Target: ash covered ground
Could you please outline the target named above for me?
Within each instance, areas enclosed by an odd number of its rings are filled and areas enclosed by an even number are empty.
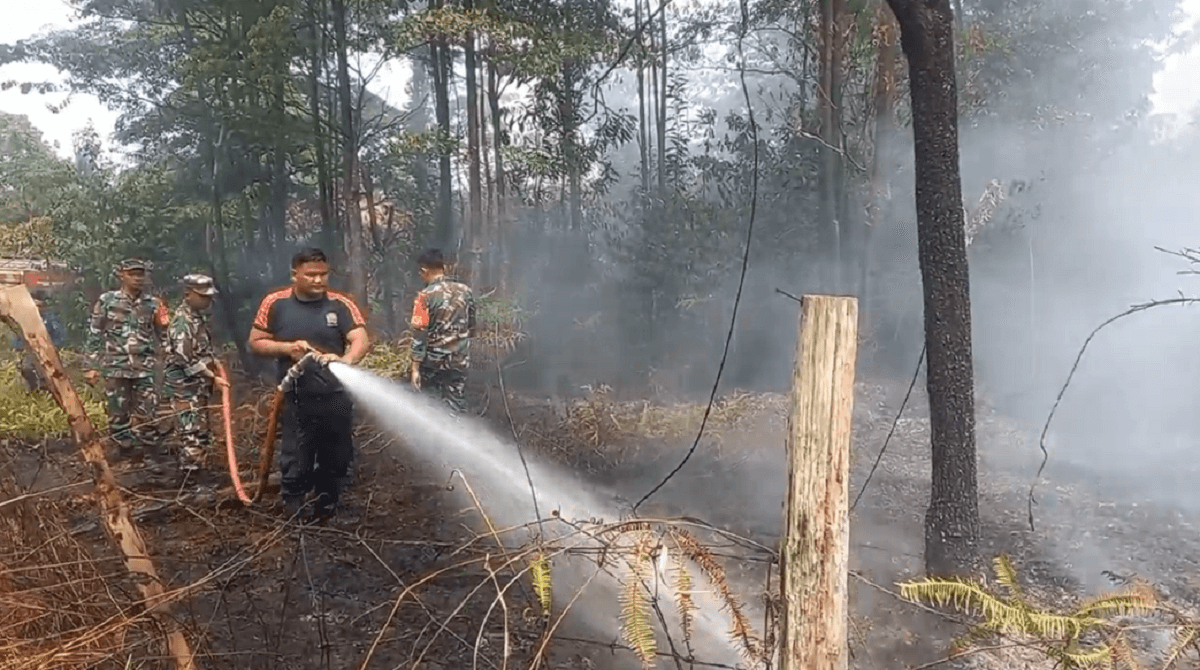
[[[131,483],[130,496],[159,571],[171,588],[192,588],[176,607],[205,668],[357,668],[369,652],[376,668],[501,668],[507,634],[510,667],[524,667],[541,642],[545,627],[526,579],[507,597],[508,625],[501,623],[475,511],[386,436],[363,426],[359,467],[350,501],[355,517],[327,527],[286,526],[272,510],[216,508],[208,504],[179,504],[173,493]],[[1200,539],[1187,511],[1100,485],[1088,470],[1053,460],[1039,489],[1035,531],[1028,529],[1027,493],[1041,456],[1034,426],[1020,426],[983,406],[978,411],[981,501],[987,555],[1007,554],[1040,602],[1057,605],[1116,587],[1123,579],[1147,578],[1172,605],[1189,610],[1200,600],[1195,560]],[[929,477],[928,412],[919,384],[851,520],[852,668],[918,667],[944,659],[962,627],[894,596],[896,582],[920,575]],[[86,483],[8,506],[8,547],[0,540],[4,598],[35,613],[77,605],[75,619],[28,614],[23,627],[6,619],[5,668],[44,649],[51,626],[60,640],[73,640],[106,621],[136,614],[134,591],[97,521]],[[611,489],[618,504],[635,501],[675,466],[691,442],[702,407],[612,401],[599,394],[568,404],[510,394],[507,410],[496,387],[476,384],[474,400],[501,434],[514,431],[535,457],[556,461]],[[774,548],[782,528],[785,396],[735,393],[723,397],[710,420],[710,433],[687,466],[641,509],[643,516],[692,517]],[[908,380],[864,379],[858,383],[851,489],[852,501],[868,475],[904,396]],[[4,479],[13,492],[49,489],[87,480],[87,471],[69,442],[9,442],[5,445]],[[640,665],[617,635],[617,622],[604,631],[566,621],[546,647],[549,668],[626,668]],[[122,632],[81,644],[77,658],[50,667],[126,667],[168,667],[150,625],[137,622]],[[45,583],[57,573],[29,565],[50,560],[36,548],[61,546],[77,552],[71,560],[88,566],[69,589]],[[732,559],[725,564],[747,603],[759,603],[767,587],[765,562]],[[953,661],[958,666],[1003,667],[1039,661],[1032,651],[995,651]],[[247,445],[261,432],[261,407],[243,404],[239,432]],[[411,586],[409,594],[392,614],[397,594]],[[1141,644],[1153,652],[1164,642],[1147,638]]]

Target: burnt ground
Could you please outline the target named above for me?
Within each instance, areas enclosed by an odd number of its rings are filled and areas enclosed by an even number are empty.
[[[130,495],[159,573],[171,588],[191,588],[174,609],[195,644],[202,668],[358,668],[379,635],[370,668],[501,668],[506,629],[493,607],[496,590],[483,559],[488,551],[471,527],[473,515],[419,464],[366,427],[348,518],[323,527],[300,527],[270,509],[241,509],[175,501],[174,491],[155,489],[129,474]],[[1038,459],[1026,430],[982,408],[979,414],[980,475],[986,554],[1006,553],[1042,601],[1060,604],[1114,585],[1110,581],[1136,575],[1152,580],[1171,603],[1188,609],[1200,599],[1195,560],[1200,537],[1179,510],[1090,486],[1086,470],[1053,469],[1042,491],[1034,532],[1026,519],[1026,495]],[[950,639],[963,628],[894,597],[895,584],[921,573],[929,468],[927,407],[917,391],[851,519],[852,668],[916,667],[945,659]],[[0,538],[0,597],[36,613],[76,608],[75,619],[32,614],[22,629],[1,613],[0,668],[18,668],[55,639],[38,625],[58,626],[59,645],[112,618],[137,616],[136,596],[99,525],[85,486],[53,492],[4,507],[10,547]],[[754,396],[742,415],[716,425],[687,466],[642,508],[646,515],[689,515],[774,547],[780,531],[784,478],[782,396]],[[531,449],[613,489],[620,499],[636,500],[673,468],[691,443],[684,431],[647,438],[582,435],[561,403],[512,395],[509,404],[513,425]],[[0,471],[9,488],[0,499],[86,480],[86,471],[70,444],[60,440],[36,444],[6,440]],[[854,500],[889,429],[906,384],[887,381],[859,384],[850,491]],[[94,640],[86,653],[40,667],[122,667],[167,668],[153,626],[139,619],[123,635]],[[638,667],[629,652],[614,648],[616,624],[599,632],[566,625],[548,646],[547,668]],[[507,597],[510,668],[526,667],[545,626],[524,583]],[[31,561],[69,563],[40,548],[67,544],[91,572],[72,578],[69,591],[53,583],[67,581],[52,569],[30,570]],[[747,601],[758,601],[765,587],[761,562],[729,566]],[[509,418],[494,388],[475,398],[499,431],[509,432]],[[1003,659],[978,656],[954,663],[1010,667]],[[392,617],[393,602],[408,585],[413,587]]]

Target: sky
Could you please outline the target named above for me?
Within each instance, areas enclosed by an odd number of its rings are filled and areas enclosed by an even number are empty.
[[[91,122],[105,140],[111,133],[118,114],[105,108],[94,96],[74,95],[64,109],[56,113],[49,107],[61,105],[68,97],[67,93],[43,94],[22,94],[17,87],[0,91],[0,111],[26,115],[63,157],[71,156],[71,135]],[[1177,115],[1177,124],[1187,119],[1200,108],[1200,46],[1186,53],[1164,57],[1162,69],[1155,78],[1155,93],[1150,97],[1156,113]],[[0,24],[0,43],[12,43],[47,30],[69,28],[76,14],[65,0],[0,0],[0,14],[5,18]],[[390,64],[381,70],[369,89],[395,105],[403,105],[407,98],[406,89],[409,74],[404,64]],[[0,82],[47,81],[61,82],[64,78],[49,65],[12,64],[0,67]],[[1191,26],[1200,21],[1200,0],[1182,0],[1180,27]]]

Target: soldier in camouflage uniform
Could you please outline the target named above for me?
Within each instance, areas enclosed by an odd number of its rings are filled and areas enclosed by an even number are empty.
[[[437,249],[430,249],[419,256],[418,263],[421,278],[425,285],[415,299],[411,323],[414,332],[411,374],[414,387],[434,391],[457,413],[466,410],[465,388],[471,333],[475,326],[475,304],[472,290],[466,285],[446,277],[443,253]]]
[[[85,348],[89,368],[85,379],[93,385],[103,378],[110,432],[122,458],[136,461],[155,454],[155,445],[162,432],[154,423],[158,401],[155,386],[158,350],[167,350],[168,311],[164,302],[146,291],[152,265],[150,261],[134,258],[121,262],[116,270],[121,285],[120,289],[103,293],[92,307]]]
[[[209,421],[214,385],[227,386],[227,381],[216,374],[216,361],[206,314],[217,292],[211,277],[201,274],[191,274],[183,277],[184,301],[173,314],[168,330],[169,346],[164,377],[167,391],[176,411],[176,426],[180,449],[180,465],[184,472],[196,471],[201,467],[211,447],[212,437]]]

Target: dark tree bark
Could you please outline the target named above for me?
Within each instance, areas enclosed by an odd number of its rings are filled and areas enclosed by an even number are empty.
[[[668,72],[669,46],[667,36],[667,19],[666,8],[667,0],[660,0],[659,15],[660,52],[661,66],[659,73],[661,77],[661,82],[659,94],[657,128],[658,126],[658,178],[659,198],[664,201],[666,197],[666,158],[668,95]]]
[[[322,75],[324,55],[323,39],[319,27],[325,14],[323,2],[310,4],[310,23],[308,28],[309,54],[309,73],[310,113],[312,117],[319,195],[319,208],[322,226],[321,233],[322,246],[331,250],[337,238],[335,221],[332,213],[329,174],[324,138],[326,134],[322,123],[321,94],[320,79]]]
[[[874,126],[873,157],[870,176],[871,190],[867,225],[862,227],[863,237],[859,270],[860,332],[870,333],[874,316],[871,276],[872,266],[872,244],[875,234],[882,223],[890,200],[890,186],[888,164],[895,149],[893,139],[895,124],[896,80],[896,64],[899,48],[895,21],[885,2],[880,2],[876,11],[876,38],[879,42],[873,88]]]
[[[464,49],[467,120],[468,169],[469,198],[468,219],[468,247],[470,255],[470,275],[476,283],[482,281],[483,254],[482,185],[481,171],[480,140],[481,127],[478,102],[477,67],[475,36],[471,30],[465,36]],[[473,0],[464,0],[463,5],[466,10],[473,10],[475,5]]]
[[[953,49],[954,19],[949,0],[888,0],[901,28],[901,45],[909,64],[914,139],[919,258],[923,284],[927,364],[927,377],[932,439],[932,482],[930,506],[926,514],[925,568],[930,575],[963,575],[978,567],[979,513],[978,506],[969,285],[958,151],[956,86]]]
[[[354,115],[349,78],[347,52],[348,48],[346,25],[346,8],[344,0],[332,0],[331,6],[333,15],[336,40],[338,77],[338,92],[341,109],[345,181],[343,196],[346,213],[350,275],[350,293],[364,310],[369,310],[367,291],[367,262],[360,204],[355,183],[358,159],[357,150],[358,139],[354,126]]]
[[[846,13],[845,0],[821,0],[818,4],[820,20],[819,86],[817,103],[821,144],[819,148],[820,168],[818,173],[819,219],[827,257],[832,259],[828,291],[840,292],[844,240],[843,201],[842,158],[838,150],[841,146],[841,115],[844,53],[842,33]]]
[[[452,137],[449,93],[452,59],[448,38],[443,34],[434,38],[432,51],[433,57],[433,81],[435,96],[436,122],[443,139]],[[454,219],[451,155],[449,151],[441,151],[439,157],[439,201],[436,230],[434,236],[435,245],[449,252],[455,249],[457,238]],[[444,5],[443,0],[436,0],[432,5],[436,8]]]

